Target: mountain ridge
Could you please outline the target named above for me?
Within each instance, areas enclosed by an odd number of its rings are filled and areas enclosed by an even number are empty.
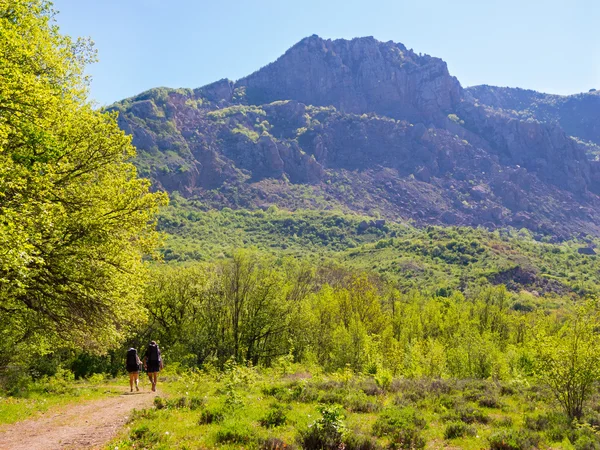
[[[533,104],[526,98],[514,99],[504,91],[478,87],[464,89],[439,58],[414,53],[403,45],[369,38],[326,40],[313,35],[300,41],[272,63],[235,82],[226,79],[195,89],[155,89],[115,104],[111,109],[120,111],[119,124],[130,135],[139,151],[137,163],[142,174],[151,178],[158,189],[177,191],[204,201],[207,207],[233,207],[256,208],[272,204],[292,209],[340,207],[361,213],[376,213],[395,220],[409,220],[419,224],[444,224],[494,227],[511,226],[564,238],[577,234],[600,235],[600,173],[597,162],[590,160],[599,141],[584,141],[582,132],[573,137],[563,131],[561,120],[524,111],[507,109],[519,99],[518,106]],[[591,118],[588,132],[585,136],[595,137]],[[305,198],[297,198],[300,190]]]

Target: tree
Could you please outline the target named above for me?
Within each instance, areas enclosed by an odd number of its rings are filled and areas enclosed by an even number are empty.
[[[83,75],[85,64],[96,58],[90,43],[61,35],[53,19],[51,4],[44,0],[0,0],[0,334],[0,355],[5,362],[20,351],[46,353],[59,346],[70,346],[99,352],[118,343],[130,324],[144,318],[139,300],[145,277],[144,255],[152,252],[159,239],[154,227],[154,215],[160,205],[166,203],[166,195],[149,193],[149,181],[138,178],[131,160],[136,153],[128,138],[117,126],[115,116],[95,110],[87,100],[87,80]]]
[[[566,414],[571,419],[578,419],[582,416],[584,403],[591,393],[593,385],[600,376],[600,340],[598,333],[600,323],[598,312],[591,303],[577,308],[573,315],[564,323],[556,333],[543,329],[539,333],[534,345],[537,351],[536,371],[540,379],[549,387]]]

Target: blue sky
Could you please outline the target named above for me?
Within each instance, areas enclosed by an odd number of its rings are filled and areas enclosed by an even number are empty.
[[[600,87],[600,34],[597,29],[600,16],[600,0],[411,0],[301,0],[54,0],[54,7],[61,13],[56,17],[63,33],[73,36],[89,36],[95,42],[100,61],[88,69],[93,78],[91,95],[102,106],[157,86],[195,88],[222,78],[238,79],[274,60],[300,39],[313,34],[326,38],[348,38],[371,35],[380,40],[401,42],[416,51],[440,57],[447,62],[451,73],[465,86],[480,84],[520,87],[558,94],[570,94]]]

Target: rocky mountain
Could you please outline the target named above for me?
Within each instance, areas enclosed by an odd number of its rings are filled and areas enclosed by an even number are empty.
[[[575,107],[568,98],[483,86],[464,90],[441,59],[415,53],[401,44],[368,38],[327,40],[312,36],[299,42],[273,63],[238,81],[223,80],[194,90],[157,88],[116,104],[111,109],[118,110],[120,127],[132,136],[139,153],[137,164],[142,174],[151,178],[156,187],[198,199],[207,207],[233,207],[258,208],[273,204],[289,208],[338,208],[423,224],[454,224],[489,227],[512,226],[564,238],[577,234],[600,235],[600,168],[593,158],[598,124],[594,116],[600,96],[593,93],[576,96]]]
[[[470,100],[475,101],[511,112],[514,116],[523,120],[534,119],[542,122],[558,124],[568,135],[595,145],[600,145],[600,91],[592,89],[587,93],[565,96],[546,94],[530,90],[482,85],[466,88],[466,93],[471,96]]]

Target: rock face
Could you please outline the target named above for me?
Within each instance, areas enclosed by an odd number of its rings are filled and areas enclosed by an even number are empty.
[[[600,91],[592,90],[587,93],[565,96],[547,94],[516,88],[506,88],[483,85],[469,88],[466,91],[467,95],[486,105],[513,112],[516,117],[523,119],[533,118],[541,122],[558,124],[568,135],[600,145]]]
[[[120,112],[119,125],[132,136],[139,153],[136,163],[141,173],[153,180],[155,187],[199,198],[208,206],[257,208],[275,204],[288,208],[318,208],[339,207],[364,213],[378,213],[387,218],[412,220],[419,224],[450,224],[495,227],[508,225],[565,238],[577,233],[600,235],[600,171],[593,160],[599,115],[594,116],[600,94],[590,93],[572,99],[526,91],[483,86],[463,90],[442,60],[413,52],[400,44],[379,42],[372,38],[332,41],[313,36],[300,41],[275,62],[236,82],[222,80],[194,90],[157,88],[113,105]]]
[[[275,62],[238,81],[236,85],[245,87],[248,101],[254,104],[263,104],[275,101],[292,99],[306,104],[318,106],[333,106],[341,111],[349,113],[361,113],[372,112],[397,119],[404,119],[414,122],[439,122],[460,103],[462,89],[457,79],[449,75],[446,63],[440,59],[425,55],[419,56],[401,44],[390,42],[380,42],[371,37],[348,40],[325,40],[314,35],[296,44]]]

